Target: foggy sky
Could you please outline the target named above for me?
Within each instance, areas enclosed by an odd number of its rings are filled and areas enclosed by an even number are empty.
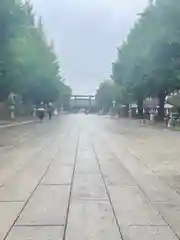
[[[68,84],[72,87],[74,93],[81,93],[86,94],[95,92],[98,85],[101,81],[108,78],[111,72],[111,64],[116,57],[116,48],[121,45],[137,17],[137,13],[141,12],[147,4],[148,0],[30,0],[34,5],[34,9],[37,14],[42,16],[48,38],[54,41],[56,52],[59,58],[61,67],[61,71],[63,75],[67,80]]]

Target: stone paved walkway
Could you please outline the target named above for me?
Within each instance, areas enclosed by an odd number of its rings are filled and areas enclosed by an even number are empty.
[[[38,122],[0,130],[0,240],[95,240],[175,240],[180,239],[180,162],[179,134],[162,130],[146,128],[137,125],[137,122],[112,119],[104,117],[79,114],[62,116],[51,121],[45,120],[42,124]]]

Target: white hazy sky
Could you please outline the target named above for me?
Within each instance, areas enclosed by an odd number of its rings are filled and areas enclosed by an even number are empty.
[[[31,0],[34,6],[34,9],[37,14],[42,16],[48,37],[54,41],[56,52],[59,58],[63,75],[72,88],[74,93],[83,93],[81,94],[95,93],[98,84],[103,80],[108,78],[111,72],[111,64],[116,57],[116,50],[118,46],[120,46],[137,18],[137,13],[141,12],[147,4],[148,0]]]

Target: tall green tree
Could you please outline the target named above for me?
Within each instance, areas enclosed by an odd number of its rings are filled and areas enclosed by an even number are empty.
[[[113,81],[107,80],[101,83],[96,93],[96,101],[99,109],[103,109],[106,112],[108,112],[112,106],[112,102],[115,100],[116,94],[116,93]]]
[[[58,63],[56,55],[54,53],[53,46],[48,43],[44,34],[42,21],[43,20],[39,19],[38,24],[35,24],[34,15],[32,10],[32,6],[27,2],[22,8],[24,19],[22,27],[17,34],[16,42],[14,40],[14,49],[17,61],[17,69],[20,69],[19,76],[20,81],[21,85],[20,92],[25,100],[33,100],[34,102],[45,101],[54,101],[58,97],[61,78],[60,75],[59,63]]]
[[[151,3],[140,16],[134,27],[130,32],[125,43],[121,47],[118,51],[118,56],[117,60],[113,66],[113,78],[115,82],[123,87],[132,97],[138,104],[140,113],[142,113],[142,103],[145,98],[150,96],[159,98],[159,118],[164,119],[164,104],[166,95],[180,88],[179,74],[180,54],[180,2],[173,0],[157,0],[153,5],[153,0]]]
[[[63,82],[61,82],[60,87],[60,92],[58,102],[58,106],[59,108],[63,107],[64,110],[69,110],[70,106],[69,103],[70,105],[71,94],[72,96],[72,91],[70,87]]]
[[[11,47],[11,40],[15,38],[16,32],[18,29],[21,21],[20,6],[16,4],[14,0],[1,0],[0,7],[0,101],[4,100],[8,97],[9,92],[13,90],[15,85],[15,81],[13,73],[14,56]]]
[[[16,93],[22,96],[25,101],[36,103],[43,101],[45,102],[58,100],[60,94],[64,88],[60,72],[60,66],[52,44],[48,42],[44,31],[43,22],[41,18],[37,21],[33,11],[33,7],[29,1],[24,2],[12,0],[1,0],[0,13],[0,68],[0,101],[6,100],[9,93],[12,92]]]

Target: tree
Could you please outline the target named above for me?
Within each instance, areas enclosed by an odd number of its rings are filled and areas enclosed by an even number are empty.
[[[17,30],[19,26],[20,20],[20,10],[19,5],[15,4],[14,0],[1,0],[0,15],[0,54],[0,101],[5,100],[10,92],[13,90],[15,80],[13,74],[13,66],[14,58],[12,50],[10,46],[11,42],[11,41],[15,36]]]
[[[62,89],[65,89],[60,73],[60,66],[52,44],[47,41],[44,31],[43,24],[41,17],[37,22],[33,11],[33,7],[27,0],[23,5],[21,1],[7,0],[1,0],[0,17],[0,32],[1,36],[0,41],[0,100],[6,100],[9,93],[12,92],[20,94],[25,102],[37,103],[41,101],[47,102],[50,101],[56,101],[59,97],[60,91],[62,94]]]
[[[108,80],[107,80],[103,82],[102,82],[99,87],[96,93],[96,101],[99,108],[100,109],[104,109],[105,112],[108,112],[112,106],[112,104],[113,100],[117,100],[114,98],[116,97],[114,83],[112,81]]]
[[[179,74],[180,52],[180,37],[178,29],[180,28],[179,20],[180,18],[180,4],[173,0],[172,1],[166,0],[165,1],[157,0],[155,9],[156,15],[156,22],[158,27],[156,35],[157,35],[156,40],[150,46],[150,53],[148,57],[149,59],[149,67],[148,74],[150,78],[150,82],[152,87],[152,95],[159,97],[159,119],[162,120],[164,119],[164,107],[165,99],[166,95],[167,95],[180,87]]]
[[[131,30],[124,44],[118,50],[118,56],[116,61],[113,65],[113,80],[123,88],[127,93],[131,95],[133,101],[137,101],[139,108],[139,113],[142,113],[142,104],[144,99],[149,96],[155,97],[159,97],[159,118],[164,119],[164,108],[165,96],[175,90],[180,88],[179,74],[180,54],[180,35],[179,31],[180,27],[180,2],[173,0],[157,0],[155,4],[151,3],[140,16],[134,27]]]
[[[61,82],[60,85],[60,89],[58,103],[59,108],[63,107],[66,110],[68,110],[70,106],[69,107],[70,102],[71,94],[72,96],[72,91],[70,87],[63,82]]]
[[[23,25],[21,29],[17,34],[16,42],[14,40],[14,50],[17,61],[17,69],[21,69],[20,70],[19,76],[21,87],[16,89],[21,91],[20,92],[25,100],[30,100],[34,102],[45,101],[53,101],[57,99],[59,94],[59,90],[60,82],[61,78],[59,72],[59,64],[56,56],[53,49],[52,45],[48,44],[43,29],[42,19],[39,19],[37,26],[35,24],[34,15],[32,11],[32,6],[28,2],[22,7],[24,18]]]

